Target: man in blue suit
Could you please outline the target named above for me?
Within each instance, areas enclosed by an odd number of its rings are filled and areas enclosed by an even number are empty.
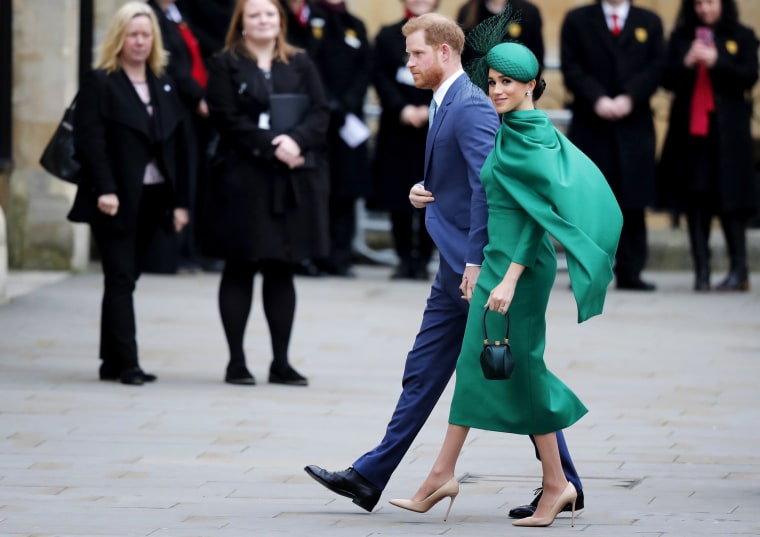
[[[346,470],[331,472],[313,464],[304,469],[310,476],[335,493],[348,497],[365,510],[372,511],[388,481],[432,411],[454,372],[465,329],[469,302],[479,274],[487,238],[487,203],[479,176],[482,165],[493,147],[494,139],[500,123],[494,107],[485,95],[472,84],[462,69],[461,56],[465,37],[456,23],[443,15],[430,13],[409,20],[403,28],[409,59],[407,63],[416,87],[434,90],[431,105],[431,122],[426,145],[424,180],[411,188],[409,198],[413,207],[426,208],[426,226],[440,253],[439,267],[423,314],[421,327],[412,349],[408,354],[402,382],[402,392],[381,444],[360,457]],[[557,432],[566,477],[581,491],[581,484],[569,456],[562,434]],[[583,500],[580,491],[576,509]]]

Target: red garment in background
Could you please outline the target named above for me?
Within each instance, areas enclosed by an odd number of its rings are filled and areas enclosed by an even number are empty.
[[[690,132],[691,136],[706,137],[709,131],[709,115],[715,108],[713,88],[706,65],[700,63],[697,67],[696,78],[691,103]]]
[[[305,28],[308,25],[309,21],[310,10],[308,5],[304,2],[300,7],[295,15],[300,25]]]
[[[208,78],[206,69],[204,65],[197,40],[188,26],[185,22],[180,22],[177,26],[182,37],[190,53],[192,62],[191,67],[191,77],[205,90]]]

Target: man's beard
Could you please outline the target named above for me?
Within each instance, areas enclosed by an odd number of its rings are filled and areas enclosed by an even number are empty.
[[[444,80],[444,71],[440,63],[433,65],[423,73],[420,73],[414,80],[416,88],[427,89],[432,89],[440,85]]]

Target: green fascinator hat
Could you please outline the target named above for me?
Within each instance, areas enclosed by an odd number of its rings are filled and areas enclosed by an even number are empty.
[[[488,95],[488,72],[489,66],[510,77],[523,82],[530,81],[538,75],[538,61],[529,49],[518,43],[509,40],[511,26],[520,22],[520,14],[514,12],[508,2],[502,12],[486,19],[479,24],[468,33],[466,39],[466,44],[474,57],[464,68],[473,84]]]
[[[539,69],[539,64],[534,54],[525,46],[519,43],[513,42],[505,42],[497,45],[491,48],[486,57],[486,62],[489,67],[508,77],[521,82],[529,82],[537,77]]]

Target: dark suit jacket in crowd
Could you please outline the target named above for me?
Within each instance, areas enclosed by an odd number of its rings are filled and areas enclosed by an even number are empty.
[[[148,4],[152,7],[158,19],[164,48],[169,52],[169,62],[166,69],[167,73],[174,80],[178,92],[183,102],[190,111],[194,111],[202,98],[204,90],[191,75],[192,65],[192,58],[185,42],[176,23],[168,18],[158,5],[156,0],[149,0]]]
[[[208,58],[223,49],[225,39],[235,5],[235,0],[176,0],[176,4],[185,19],[190,26],[199,43],[204,58]]]
[[[664,44],[662,23],[656,13],[632,5],[621,34],[615,38],[607,26],[601,4],[596,3],[571,10],[567,15],[561,28],[561,66],[565,85],[574,97],[570,106],[574,116],[568,131],[569,138],[597,164],[611,185],[623,210],[643,208],[653,202],[655,197],[655,135],[650,99],[659,85],[664,65]],[[629,116],[617,121],[609,121],[598,117],[594,111],[595,102],[602,96],[616,97],[622,93],[632,97],[634,109]]]
[[[401,123],[400,114],[403,108],[408,105],[428,107],[432,96],[432,91],[416,88],[406,64],[406,39],[400,30],[407,20],[402,21],[381,28],[376,38],[373,50],[373,84],[377,92],[382,110],[376,141],[373,170],[374,186],[371,201],[373,208],[388,210],[412,210],[408,197],[410,187],[422,179],[424,167],[424,155],[427,132],[427,124],[420,128]]]
[[[74,119],[74,134],[77,159],[81,162],[83,175],[69,218],[73,221],[130,230],[135,228],[146,165],[153,159],[174,192],[174,207],[188,207],[188,172],[186,155],[189,149],[184,124],[185,112],[173,82],[166,76],[157,77],[148,69],[147,76],[154,113],[151,117],[126,74],[121,69],[109,74],[102,70],[94,70],[85,78],[80,89]],[[113,192],[119,196],[120,207],[116,216],[106,216],[97,209],[97,197]]]
[[[541,67],[543,67],[545,52],[542,34],[542,20],[540,12],[537,6],[527,0],[509,0],[508,4],[516,15],[520,18],[519,22],[510,26],[507,39],[521,42],[532,51],[537,58]],[[487,9],[485,0],[480,0],[478,8],[476,24],[494,15]],[[456,21],[461,25],[465,24],[469,7],[466,3],[460,9]],[[466,65],[474,56],[471,50],[466,47],[463,56],[463,64]],[[463,27],[466,33],[473,28]]]
[[[363,119],[363,108],[370,81],[371,65],[371,51],[365,26],[361,20],[347,12],[339,12],[324,10],[315,10],[310,21],[313,39],[309,44],[307,50],[316,63],[326,90],[331,111],[331,119],[328,134],[328,145],[332,194],[339,197],[350,198],[362,197],[368,193],[371,183],[367,142],[355,148],[348,147],[340,137],[339,130],[343,125],[346,114],[351,113]],[[315,32],[314,27],[322,28]]]

